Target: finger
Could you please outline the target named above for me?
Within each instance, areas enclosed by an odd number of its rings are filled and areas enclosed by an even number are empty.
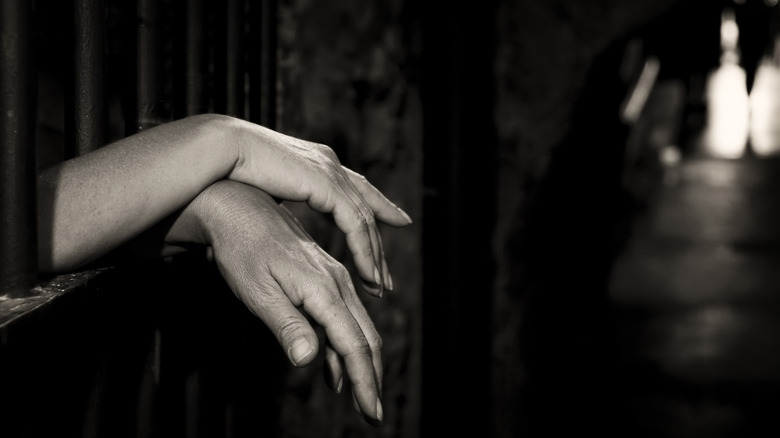
[[[393,285],[392,278],[389,271],[387,264],[386,257],[383,249],[383,245],[381,239],[378,241],[380,251],[382,263],[382,267],[381,271],[383,275],[383,285],[386,290],[393,291]]]
[[[267,282],[262,287],[276,290],[267,290],[263,295],[262,303],[258,297],[259,294],[244,294],[244,300],[249,309],[265,323],[275,336],[292,364],[299,367],[307,365],[315,358],[318,348],[318,341],[316,333],[302,313],[288,299],[279,285],[272,282]]]
[[[383,260],[377,261],[374,260],[374,253],[371,243],[371,239],[367,239],[359,232],[345,232],[347,239],[349,249],[353,256],[358,272],[361,277],[364,290],[370,294],[379,297],[383,296],[383,285],[381,280],[383,277],[382,269],[386,269],[386,265]],[[301,235],[312,240],[309,235],[294,215],[285,206],[280,206],[280,209],[287,218],[295,225],[294,229]],[[345,230],[346,226],[337,223],[340,229]],[[377,240],[381,253],[381,240]],[[367,227],[364,234],[368,235],[370,232]],[[369,278],[366,278],[369,272],[371,273]],[[376,281],[378,277],[381,281]],[[375,270],[378,267],[385,267],[380,268]]]
[[[352,180],[347,177],[344,185],[348,187],[345,191],[348,195],[359,207],[366,220],[368,227],[367,231],[372,250],[373,257],[375,262],[374,279],[375,286],[364,281],[364,286],[368,286],[371,291],[376,291],[375,295],[382,296],[387,282],[387,273],[385,272],[386,264],[382,248],[381,239],[373,211],[368,208],[368,205],[363,197],[356,187]]]
[[[382,351],[383,341],[366,309],[355,292],[350,279],[348,276],[340,281],[339,284],[344,302],[360,327],[369,345],[371,353],[371,359],[378,391],[381,397],[382,388],[383,372]]]
[[[362,280],[362,286],[363,290],[372,295],[381,298],[383,295],[383,289],[373,281],[367,282],[369,281]]]
[[[392,291],[392,279],[389,272],[381,238],[379,235],[378,229],[374,228],[372,234],[375,238],[371,239],[373,245],[375,245],[378,250],[379,258],[377,265],[379,269],[379,275],[381,279],[381,283],[377,284],[375,281],[367,282],[364,278],[362,284],[364,290],[375,296],[382,297],[385,290]]]
[[[409,215],[393,203],[388,199],[362,175],[346,167],[342,166],[345,173],[371,209],[377,218],[388,225],[399,226],[405,226],[411,224],[412,220]]]
[[[392,280],[388,268],[381,238],[378,230],[375,226],[371,233],[372,238],[371,241],[378,254],[378,259],[377,266],[379,269],[379,275],[381,279],[381,283],[369,282],[363,281],[363,288],[374,296],[382,297],[385,290],[389,290],[392,291]]]
[[[326,377],[330,385],[339,387],[339,380],[343,381],[344,369],[358,400],[359,411],[369,423],[376,424],[377,420],[381,421],[382,407],[379,398],[381,391],[377,383],[382,380],[381,339],[369,316],[356,294],[348,271],[321,248],[315,244],[312,248],[323,258],[315,262],[321,266],[313,271],[292,274],[286,269],[287,275],[274,275],[277,281],[295,297],[293,304],[303,306],[307,313],[325,329],[329,346],[326,349],[326,362],[331,369]],[[297,221],[292,221],[293,228],[304,234],[305,232]],[[279,208],[283,215],[292,216],[288,209]],[[303,281],[289,281],[302,278],[307,280]],[[332,350],[336,355],[327,352]]]
[[[370,288],[368,292],[378,296],[382,296],[382,283],[381,262],[378,245],[376,226],[373,214],[367,209],[361,206],[362,202],[352,199],[347,191],[352,191],[351,196],[358,197],[357,193],[348,188],[342,191],[343,195],[342,202],[337,203],[333,211],[333,216],[337,226],[345,234],[347,245],[352,255],[359,275]]]
[[[317,149],[321,155],[321,172],[315,177],[304,179],[301,183],[302,189],[296,191],[305,194],[305,200],[310,207],[319,212],[332,214],[338,228],[346,235],[348,247],[353,256],[358,273],[369,285],[372,281],[378,287],[368,288],[368,292],[381,297],[383,280],[381,255],[378,243],[378,233],[373,211],[362,197],[341,165],[333,150],[323,145],[310,144],[307,146]]]
[[[325,348],[325,380],[327,385],[335,392],[340,394],[343,387],[343,363],[337,352],[328,344]]]
[[[356,412],[361,413],[360,408],[358,404],[357,398],[353,389],[351,392],[351,394],[353,407]]]
[[[357,400],[360,411],[369,422],[382,421],[377,415],[381,406],[371,348],[360,326],[337,292],[335,295],[324,293],[307,295],[303,301],[304,310],[324,327],[327,336],[333,348],[343,359],[347,376],[350,381]],[[338,290],[338,284],[332,283],[331,287]]]

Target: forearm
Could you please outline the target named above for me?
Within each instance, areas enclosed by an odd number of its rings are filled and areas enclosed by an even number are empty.
[[[212,183],[226,176],[234,169],[238,156],[235,139],[230,137],[236,130],[230,125],[239,122],[223,116],[203,115],[177,121],[133,135],[84,156],[64,162],[41,173],[38,183],[39,268],[43,271],[60,271],[72,269],[92,260],[119,246],[185,205]]]
[[[268,195],[259,191],[253,197],[247,198],[247,188],[244,184],[222,179],[207,187],[182,208],[146,230],[130,242],[123,250],[134,257],[153,258],[175,255],[199,246],[211,246],[218,235],[241,233],[248,230],[252,233],[263,233],[265,225],[261,219],[275,213],[278,207]]]
[[[226,246],[223,241],[234,239],[238,236],[247,235],[247,239],[268,238],[277,232],[270,224],[278,224],[279,212],[282,208],[265,192],[238,182],[225,180],[215,182],[201,192],[174,216],[170,218],[163,239],[163,254],[176,253],[179,249],[194,245],[219,245]]]
[[[346,241],[367,291],[378,296],[393,283],[387,271],[376,219],[393,226],[404,226],[411,223],[411,219],[362,176],[342,166],[333,150],[326,146],[289,136],[246,121],[219,115],[199,115],[173,122],[141,132],[81,157],[62,163],[40,175],[38,195],[39,266],[42,271],[59,271],[72,270],[109,252],[182,207],[215,181],[228,179],[254,187],[278,199],[305,202],[316,211],[332,215],[337,227],[345,233]]]

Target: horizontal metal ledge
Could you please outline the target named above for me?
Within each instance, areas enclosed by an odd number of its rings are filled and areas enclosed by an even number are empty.
[[[59,306],[65,304],[71,299],[97,292],[98,286],[103,281],[98,281],[110,275],[114,268],[101,268],[86,271],[61,275],[40,281],[33,289],[30,297],[15,298],[0,297],[0,347],[4,346],[8,341],[12,332],[20,330],[29,323],[42,317]]]

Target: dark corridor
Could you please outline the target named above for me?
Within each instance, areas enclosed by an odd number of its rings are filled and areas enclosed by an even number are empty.
[[[555,157],[548,183],[538,197],[534,238],[516,244],[525,248],[533,274],[525,287],[530,292],[523,338],[529,378],[527,436],[572,436],[589,431],[599,436],[640,437],[755,437],[780,435],[777,417],[780,401],[780,224],[780,130],[780,70],[770,20],[776,12],[765,2],[762,21],[734,17],[734,9],[690,9],[688,17],[680,7],[639,33],[652,62],[643,65],[653,84],[642,111],[644,122],[623,124],[611,117],[623,98],[615,71],[624,54],[625,40],[595,65],[574,129]],[[743,50],[737,35],[747,38],[757,29],[738,32],[739,26],[767,27],[764,49]],[[711,20],[696,28],[690,21],[694,16]],[[675,29],[689,29],[693,43]],[[682,46],[668,52],[670,43]]]

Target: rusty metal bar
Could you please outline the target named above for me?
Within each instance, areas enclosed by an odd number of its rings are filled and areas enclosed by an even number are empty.
[[[30,3],[26,0],[3,0],[0,4],[0,94],[0,174],[0,294],[11,297],[26,296],[35,283],[37,275],[37,254],[36,181],[37,166],[34,136],[35,123],[34,108],[34,84],[31,77],[30,42]]]
[[[212,111],[218,113],[223,114],[227,114],[227,61],[228,57],[227,50],[228,31],[227,26],[227,7],[226,2],[208,2],[210,7],[209,12],[211,21],[209,30],[211,34],[211,55],[210,59],[211,67],[211,85]]]
[[[107,130],[107,118],[104,82],[105,12],[103,0],[74,0],[73,17],[74,29],[73,52],[73,85],[71,99],[72,111],[67,118],[66,158],[82,155],[101,147],[105,142]]]
[[[207,66],[205,62],[205,33],[203,7],[202,0],[187,0],[186,7],[186,34],[185,49],[186,91],[185,95],[186,107],[186,115],[200,114],[208,111],[205,89]]]
[[[227,15],[226,19],[227,29],[226,41],[227,45],[226,50],[226,91],[227,95],[226,104],[226,114],[237,117],[244,118],[244,53],[243,48],[244,22],[244,0],[228,0],[227,5]]]
[[[276,104],[277,96],[276,84],[277,80],[277,46],[278,34],[277,0],[249,1],[249,35],[250,43],[246,43],[249,63],[249,120],[256,123],[272,128],[276,128],[277,120]]]
[[[137,61],[136,82],[136,117],[135,130],[139,131],[160,124],[162,108],[161,94],[162,80],[161,38],[159,1],[153,0],[139,0],[137,4],[137,14],[136,57]]]

